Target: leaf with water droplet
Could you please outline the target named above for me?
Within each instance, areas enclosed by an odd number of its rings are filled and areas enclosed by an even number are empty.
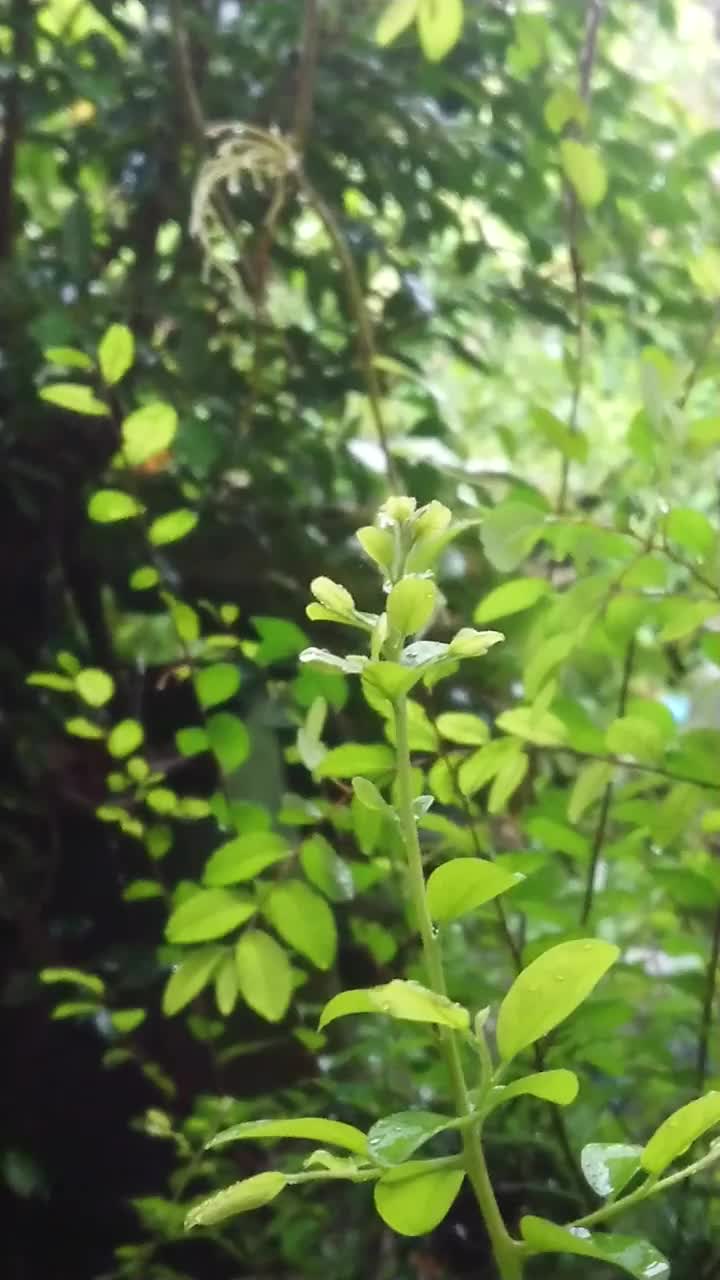
[[[682,1107],[662,1123],[645,1146],[641,1158],[642,1167],[651,1174],[660,1175],[679,1156],[685,1153],[695,1141],[711,1128],[720,1123],[720,1092],[712,1091]]]
[[[637,1238],[618,1235],[593,1234],[583,1228],[565,1228],[541,1218],[529,1216],[522,1219],[520,1225],[521,1234],[531,1254],[555,1253],[576,1255],[604,1261],[613,1264],[639,1280],[667,1280],[670,1274],[669,1262],[648,1242]]]
[[[512,1082],[505,1086],[496,1086],[491,1090],[488,1101],[489,1108],[494,1110],[498,1106],[519,1096],[529,1095],[561,1105],[570,1105],[578,1095],[579,1085],[577,1077],[573,1072],[565,1069],[555,1069],[531,1074]]]
[[[368,1134],[367,1141],[368,1152],[377,1163],[385,1165],[397,1165],[408,1159],[418,1148],[432,1137],[453,1125],[454,1121],[450,1118],[441,1114],[419,1110],[396,1113],[385,1117],[372,1126]]]
[[[398,1019],[446,1026],[459,1030],[467,1030],[469,1026],[469,1012],[461,1006],[413,981],[394,980],[389,983],[372,988],[347,991],[332,998],[324,1008],[319,1025],[320,1030],[336,1018],[356,1013],[371,1012],[380,1012]]]
[[[436,868],[429,877],[427,888],[427,904],[432,918],[438,921],[449,921],[467,914],[511,888],[524,878],[521,874],[510,872],[503,867],[479,858],[467,857],[453,859]]]
[[[639,1169],[642,1147],[633,1145],[617,1143],[591,1143],[584,1147],[581,1154],[581,1167],[586,1180],[596,1193],[603,1197],[614,1196],[624,1188]]]
[[[527,967],[516,979],[503,1001],[498,1015],[497,1042],[501,1058],[505,1063],[545,1035],[570,1015],[587,997],[619,955],[619,949],[614,945],[598,940],[565,942],[547,950]]]

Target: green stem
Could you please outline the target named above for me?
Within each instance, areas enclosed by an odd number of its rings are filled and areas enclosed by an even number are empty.
[[[447,991],[441,949],[428,912],[421,852],[413,808],[410,754],[406,697],[399,697],[394,706],[396,731],[398,814],[406,851],[410,894],[420,936],[429,985],[439,994],[447,997]],[[463,1133],[465,1168],[477,1199],[488,1233],[501,1280],[522,1280],[523,1261],[519,1246],[509,1236],[500,1212],[490,1178],[479,1134],[470,1124]],[[443,1045],[449,1072],[454,1103],[459,1117],[469,1117],[472,1111],[463,1068],[457,1035],[449,1028],[441,1028]]]
[[[622,1214],[629,1208],[669,1189],[706,1168],[710,1167],[720,1161],[720,1146],[714,1146],[704,1156],[677,1172],[662,1179],[648,1178],[642,1185],[622,1199],[606,1205],[592,1213],[569,1224],[573,1227],[591,1227],[599,1223],[604,1223]]]

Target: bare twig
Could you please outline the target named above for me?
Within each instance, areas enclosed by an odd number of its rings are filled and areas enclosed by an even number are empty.
[[[586,294],[583,262],[579,246],[580,205],[577,194],[570,183],[566,181],[567,228],[568,254],[573,284],[576,332],[576,346],[572,385],[572,399],[568,426],[573,433],[578,431],[580,406],[585,375],[587,338],[586,313]],[[587,8],[585,34],[578,66],[578,90],[581,99],[587,108],[590,102],[592,72],[596,55],[599,29],[605,11],[607,0],[589,0]],[[568,455],[563,455],[560,488],[557,505],[559,513],[564,510],[567,501],[570,461]]]

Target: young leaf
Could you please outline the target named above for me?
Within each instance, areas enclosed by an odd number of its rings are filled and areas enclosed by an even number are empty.
[[[190,1230],[198,1226],[213,1226],[237,1214],[258,1208],[269,1203],[277,1197],[287,1184],[287,1177],[279,1172],[267,1171],[238,1182],[204,1200],[190,1211],[185,1220],[185,1230]]]
[[[241,766],[247,758],[250,750],[250,739],[244,723],[236,716],[228,712],[219,712],[209,718],[206,724],[206,732],[210,746],[217,759],[224,774],[231,774]]]
[[[41,389],[39,394],[41,399],[47,402],[80,414],[91,416],[107,416],[109,411],[106,405],[96,397],[91,388],[85,385],[68,383],[55,383]]]
[[[239,990],[247,1005],[269,1022],[280,1022],[286,1013],[293,990],[293,973],[286,951],[269,935],[259,929],[247,929],[236,946],[235,961]]]
[[[215,994],[218,1010],[223,1017],[229,1017],[235,1006],[238,995],[238,975],[232,952],[227,952],[217,969],[215,973]]]
[[[348,742],[329,751],[316,770],[316,778],[351,778],[356,775],[375,776],[390,772],[394,769],[395,755],[390,748],[383,744],[369,744]]]
[[[592,761],[581,769],[576,777],[568,804],[568,820],[573,824],[577,823],[585,812],[603,794],[613,774],[613,766],[607,762],[599,761]]]
[[[362,1012],[380,1012],[397,1019],[445,1026],[464,1031],[469,1027],[469,1015],[467,1010],[461,1006],[413,981],[395,979],[388,983],[372,988],[347,991],[333,997],[323,1010],[319,1026],[320,1031],[336,1018]]]
[[[173,1016],[186,1006],[209,982],[215,969],[226,953],[222,947],[203,947],[189,954],[173,971],[164,990],[162,1006],[164,1015]]]
[[[198,699],[204,710],[209,709],[232,698],[240,687],[240,673],[238,667],[230,663],[217,663],[197,671],[195,678],[195,687]]]
[[[565,1228],[543,1219],[534,1217],[523,1217],[520,1224],[521,1234],[532,1254],[556,1253],[583,1256],[607,1262],[625,1271],[638,1280],[667,1280],[671,1271],[667,1260],[649,1243],[641,1239],[610,1234],[592,1234],[584,1228]]]
[[[252,880],[268,867],[287,857],[290,851],[288,844],[282,836],[270,831],[252,831],[228,841],[217,849],[208,860],[203,876],[204,883],[211,887],[222,887]]]
[[[649,1140],[642,1152],[641,1165],[648,1173],[659,1175],[705,1133],[720,1123],[720,1092],[713,1091],[683,1106],[664,1121]]]
[[[427,883],[427,906],[433,919],[442,922],[460,918],[509,889],[524,878],[521,874],[513,874],[494,863],[477,858],[468,857],[454,859],[441,865],[432,872]]]
[[[264,914],[281,937],[298,952],[307,957],[318,969],[327,970],[332,966],[335,957],[337,942],[337,933],[333,915],[325,900],[299,880],[288,880],[276,885],[271,891],[263,907]]]
[[[107,745],[109,753],[116,758],[122,758],[131,754],[138,750],[144,739],[144,731],[142,726],[138,721],[131,719],[125,719],[114,726],[109,735]]]
[[[524,611],[532,607],[541,599],[549,594],[550,586],[544,579],[527,577],[517,579],[503,584],[494,590],[479,603],[474,612],[473,619],[478,625]]]
[[[640,1159],[643,1149],[639,1146],[616,1143],[591,1143],[584,1147],[581,1154],[581,1167],[586,1180],[596,1193],[604,1198],[617,1195],[637,1172],[640,1167]]]
[[[567,731],[563,722],[549,711],[539,711],[533,707],[516,707],[503,712],[496,719],[497,727],[524,740],[540,746],[553,746],[560,745],[567,739]]]
[[[415,19],[418,4],[418,0],[391,0],[381,15],[377,25],[375,34],[377,43],[382,46],[386,46],[392,43]],[[361,529],[358,533],[358,537],[366,531]]]
[[[161,402],[155,402],[142,407],[126,417],[122,424],[123,453],[128,464],[133,467],[141,465],[157,454],[167,450],[176,435],[178,422],[177,413],[171,405]]]
[[[166,545],[180,540],[187,536],[197,525],[198,517],[196,513],[187,508],[182,508],[157,518],[150,525],[149,536],[150,542],[156,546]]]
[[[464,1177],[464,1170],[445,1167],[433,1169],[429,1162],[418,1161],[405,1164],[391,1170],[376,1183],[374,1193],[375,1206],[381,1218],[397,1233],[408,1236],[422,1235],[434,1229],[445,1218],[459,1191]]]
[[[464,7],[463,0],[418,0],[417,19],[420,42],[427,59],[432,62],[439,62],[449,53],[459,39],[462,32],[464,16]]]
[[[342,619],[352,620],[355,609],[355,603],[349,591],[341,585],[326,577],[317,577],[311,582],[310,587],[311,592],[320,605],[332,615],[337,615]]]
[[[595,149],[574,139],[565,139],[560,145],[562,163],[566,176],[574,189],[581,203],[588,208],[594,208],[603,200],[607,189],[607,176],[603,163]]]
[[[44,984],[53,984],[61,982],[68,982],[85,989],[99,996],[103,996],[105,989],[105,984],[100,977],[80,970],[68,967],[49,967],[40,971],[39,978]]]
[[[98,358],[101,374],[106,385],[111,386],[119,382],[131,366],[134,358],[134,340],[132,332],[124,325],[113,323],[105,333],[99,345],[98,352]]]
[[[497,1043],[502,1060],[507,1063],[520,1052],[538,1040],[567,1018],[588,996],[619,955],[619,947],[599,940],[587,940],[562,943],[546,951],[534,961],[518,976],[501,1004],[497,1025]]]
[[[208,941],[223,936],[250,918],[256,911],[254,900],[222,889],[204,889],[197,892],[183,902],[170,915],[166,928],[166,938],[170,943],[184,944]]]
[[[493,779],[488,798],[488,811],[492,816],[501,813],[504,809],[508,801],[521,784],[529,768],[529,757],[524,753],[520,751],[507,756]]]
[[[494,631],[478,631],[472,628],[461,628],[449,643],[448,650],[448,655],[453,658],[461,659],[479,657],[484,656],[492,646],[506,639],[502,633]]]
[[[114,693],[114,682],[110,676],[102,670],[93,668],[86,668],[77,673],[75,680],[75,688],[82,699],[90,706],[99,707],[108,702]]]
[[[403,578],[393,586],[387,600],[387,614],[389,623],[400,636],[405,637],[423,630],[431,619],[437,601],[437,589],[431,579],[412,576],[408,576]]]
[[[491,1090],[488,1101],[489,1107],[493,1109],[517,1097],[530,1095],[562,1106],[569,1105],[576,1100],[579,1088],[579,1081],[573,1072],[563,1069],[555,1069],[532,1074],[512,1082],[505,1086],[496,1086]]]
[[[367,1150],[373,1160],[379,1164],[389,1166],[402,1164],[422,1145],[432,1137],[453,1125],[453,1121],[450,1117],[437,1113],[418,1110],[396,1113],[385,1117],[373,1125],[367,1136]]]
[[[441,736],[449,741],[462,745],[481,746],[488,742],[489,732],[487,724],[480,716],[465,712],[448,712],[439,714],[436,720],[436,727]]]
[[[358,800],[369,809],[383,813],[392,813],[393,811],[374,784],[364,777],[353,777],[351,785]]]
[[[303,1117],[295,1119],[264,1119],[236,1124],[214,1136],[206,1145],[210,1149],[240,1140],[277,1139],[298,1139],[329,1144],[362,1156],[367,1156],[367,1139],[362,1131],[346,1123],[320,1117]]]
[[[143,508],[135,499],[121,490],[106,489],[96,491],[92,496],[88,504],[88,514],[90,519],[98,523],[112,523],[122,521],[136,516],[142,512]]]

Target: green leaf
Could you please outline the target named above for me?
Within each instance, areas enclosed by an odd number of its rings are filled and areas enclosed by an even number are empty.
[[[476,858],[467,857],[454,859],[441,865],[432,872],[427,883],[427,905],[433,919],[443,922],[459,918],[508,890],[525,878],[520,874],[511,873],[496,864]]]
[[[139,1008],[131,1009],[117,1010],[111,1014],[111,1021],[114,1028],[119,1034],[129,1034],[144,1022],[146,1018],[146,1010]]]
[[[90,499],[88,506],[88,514],[90,519],[98,523],[112,523],[122,521],[139,515],[144,508],[132,497],[121,490],[111,489],[97,490]]]
[[[236,947],[235,962],[240,993],[248,1006],[269,1022],[278,1022],[282,1020],[289,1005],[293,989],[293,973],[286,951],[269,934],[254,928],[245,931]]]
[[[217,663],[199,670],[195,677],[195,688],[200,704],[206,710],[232,698],[240,687],[240,673],[238,667],[229,663]]]
[[[418,31],[421,45],[426,58],[432,62],[441,61],[453,48],[461,36],[464,18],[464,9],[463,0],[418,0],[417,15]]]
[[[322,1012],[319,1026],[320,1030],[337,1018],[363,1012],[382,1013],[397,1019],[446,1026],[459,1030],[467,1030],[469,1023],[469,1012],[461,1006],[413,981],[394,979],[389,983],[371,988],[343,992],[331,999]]]
[[[92,389],[86,385],[67,383],[55,383],[41,389],[39,394],[41,399],[47,402],[80,414],[91,416],[108,416],[109,412],[108,407],[96,397]]]
[[[406,576],[393,586],[388,597],[386,609],[389,623],[396,633],[403,637],[423,630],[429,622],[435,609],[437,600],[437,589],[432,579],[415,576]]]
[[[480,624],[521,612],[533,607],[538,601],[549,594],[550,586],[545,580],[538,578],[527,577],[516,579],[503,584],[494,590],[478,604],[473,615],[474,622]]]
[[[92,370],[94,366],[91,358],[84,352],[75,348],[58,346],[44,350],[43,355],[46,361],[68,368],[76,368],[84,370]]]
[[[287,1184],[288,1178],[280,1172],[267,1171],[238,1182],[219,1192],[195,1206],[188,1214],[185,1220],[185,1229],[190,1230],[198,1226],[214,1226],[239,1213],[256,1209],[269,1203],[277,1197]]]
[[[395,763],[394,752],[385,744],[368,744],[348,742],[329,751],[315,771],[316,778],[336,778],[347,779],[357,775],[367,776],[372,775],[377,776],[393,771]]]
[[[128,902],[149,900],[159,898],[163,896],[163,886],[159,881],[148,879],[136,879],[129,884],[122,894],[123,900]]]
[[[351,785],[354,793],[360,802],[368,809],[383,813],[390,813],[394,812],[385,800],[375,784],[363,777],[353,777]]]
[[[119,382],[131,366],[134,359],[134,341],[133,334],[127,326],[119,324],[115,324],[110,326],[103,336],[98,348],[98,357],[101,374],[106,385],[111,386]]]
[[[388,46],[415,20],[419,0],[391,0],[381,15],[377,24],[375,35],[377,43],[382,46]],[[367,550],[359,535],[368,532],[364,529],[358,531],[357,535],[363,546]],[[371,529],[373,533],[382,531]],[[371,552],[367,552],[375,559]]]
[[[288,880],[278,884],[272,889],[263,906],[264,913],[280,937],[321,970],[329,970],[336,956],[337,934],[333,915],[325,900],[299,880]]]
[[[100,1011],[100,1006],[94,1002],[77,1000],[61,1002],[53,1010],[51,1016],[54,1020],[62,1020],[74,1017],[96,1017]]]
[[[575,825],[583,815],[600,797],[606,789],[613,775],[613,766],[607,762],[599,761],[592,761],[581,769],[576,777],[568,804],[568,820]]]
[[[39,977],[42,982],[48,985],[63,982],[68,982],[85,989],[99,996],[103,995],[105,991],[105,984],[102,979],[95,975],[71,967],[48,967],[40,971]]]
[[[574,88],[563,87],[553,92],[546,102],[543,113],[548,128],[555,134],[560,134],[567,124],[574,121],[582,125],[586,125],[588,114],[588,106]]]
[[[250,749],[250,739],[244,723],[236,716],[228,712],[219,712],[208,718],[206,725],[206,732],[211,749],[215,755],[224,774],[231,774],[241,766],[248,757]]]
[[[617,946],[598,940],[585,940],[562,943],[544,952],[518,976],[501,1004],[497,1025],[497,1041],[501,1059],[506,1062],[547,1034],[570,1015],[587,997],[620,954]]]
[[[162,1005],[165,1016],[173,1016],[193,1000],[209,982],[216,967],[225,955],[224,949],[219,947],[203,947],[189,954],[173,971],[164,990]]]
[[[291,851],[284,837],[270,831],[251,831],[229,841],[218,848],[209,858],[203,876],[204,883],[211,887],[223,887],[253,879],[268,867],[286,858]]]
[[[188,727],[177,732],[175,736],[176,745],[181,755],[188,758],[202,753],[210,749],[210,744],[206,731],[198,727]]]
[[[71,735],[86,739],[101,739],[104,735],[102,729],[84,717],[73,717],[65,721],[64,726],[66,732]]]
[[[643,1149],[639,1146],[617,1143],[591,1143],[584,1147],[581,1154],[581,1165],[583,1173],[588,1183],[596,1193],[604,1198],[611,1196],[615,1197],[627,1184],[640,1168],[640,1159]]]
[[[54,672],[34,672],[26,678],[26,683],[31,686],[49,689],[54,691],[65,692],[70,692],[74,689],[73,680],[67,676],[61,675]]]
[[[576,1100],[579,1089],[578,1077],[572,1072],[561,1068],[540,1072],[518,1079],[505,1086],[496,1086],[489,1092],[488,1105],[492,1109],[517,1097],[530,1095],[562,1106],[569,1105]]]
[[[562,163],[565,174],[582,204],[587,208],[595,208],[603,199],[607,190],[607,175],[601,158],[593,147],[573,139],[565,139],[560,145]]]
[[[218,1010],[223,1017],[229,1017],[236,1005],[238,994],[238,977],[234,954],[226,952],[220,964],[215,972],[215,996]]]
[[[410,691],[421,678],[421,673],[403,666],[399,663],[384,661],[371,661],[366,664],[362,676],[363,690],[369,692],[368,688],[376,690],[385,698],[392,701],[401,695]],[[369,696],[368,701],[372,703]]]
[[[295,623],[287,619],[268,617],[252,617],[251,622],[260,637],[260,645],[255,654],[255,661],[259,666],[267,667],[298,655],[307,643],[307,636]]]
[[[435,722],[436,727],[441,736],[449,741],[462,745],[470,745],[481,746],[488,742],[489,730],[485,721],[478,716],[470,713],[458,712],[448,712],[439,714]]]
[[[122,424],[123,451],[125,459],[130,466],[140,466],[152,457],[168,449],[175,437],[177,431],[178,421],[176,412],[171,405],[159,401],[142,407],[126,417]],[[176,538],[166,538],[162,541],[172,541]]]
[[[670,1273],[669,1265],[664,1257],[651,1245],[642,1239],[610,1234],[592,1234],[584,1228],[567,1229],[543,1219],[534,1217],[523,1217],[520,1224],[521,1235],[533,1254],[552,1253],[569,1254],[592,1258],[613,1264],[640,1280],[666,1280]]]
[[[187,536],[196,526],[198,518],[196,513],[187,508],[182,508],[153,520],[149,530],[149,538],[151,543],[156,546],[164,545],[178,541]]]
[[[492,816],[503,812],[509,800],[521,784],[529,769],[529,757],[521,751],[517,751],[504,759],[493,780],[488,797],[488,811]]]
[[[524,740],[540,746],[552,746],[561,745],[567,739],[567,731],[562,721],[549,711],[538,711],[532,707],[519,707],[502,712],[496,721],[497,727]]]
[[[332,846],[321,834],[318,833],[302,842],[300,859],[302,867],[308,880],[328,898],[335,902],[350,901],[354,896],[355,889],[352,873],[347,863],[339,857]]]
[[[129,755],[138,750],[144,740],[144,731],[142,725],[134,719],[125,719],[114,726],[109,735],[107,745],[109,753],[116,758],[122,758]]]
[[[669,513],[665,522],[665,530],[667,537],[694,555],[706,557],[713,549],[717,540],[717,534],[711,523],[704,514],[691,508],[676,508]]]
[[[384,574],[389,574],[391,570],[395,551],[395,545],[392,535],[386,530],[381,530],[371,525],[358,530],[356,536],[367,556],[381,568]],[[406,0],[407,3],[411,3],[414,11],[417,0]],[[400,0],[401,4],[405,0]]]
[[[485,518],[481,531],[481,539],[486,556],[494,568],[502,572],[511,572],[524,560],[542,535],[545,514],[538,508],[529,504],[516,501],[507,501],[494,508]]]
[[[605,738],[607,750],[612,754],[633,756],[641,760],[655,761],[664,754],[665,740],[663,734],[656,724],[645,718],[630,715],[617,718],[607,728]]]
[[[110,700],[114,692],[114,682],[110,676],[100,669],[86,668],[78,673],[75,678],[75,688],[82,699],[91,706],[96,707],[102,706]]]
[[[311,593],[323,608],[331,617],[336,616],[338,620],[352,621],[355,611],[355,603],[349,591],[341,585],[326,577],[317,577],[310,584]]]
[[[302,1117],[295,1119],[264,1119],[236,1124],[214,1136],[206,1145],[210,1149],[239,1140],[278,1139],[297,1139],[324,1143],[367,1157],[367,1139],[362,1131],[346,1123],[319,1117]]]
[[[377,1212],[386,1224],[399,1234],[409,1236],[423,1235],[434,1229],[445,1218],[459,1191],[464,1177],[464,1170],[445,1167],[434,1169],[422,1160],[405,1164],[391,1170],[375,1184],[374,1199]]]
[[[244,923],[255,913],[256,907],[253,899],[239,895],[223,889],[200,889],[183,901],[171,914],[165,930],[167,940],[172,943],[185,944],[208,941],[225,935],[239,925]]]
[[[494,631],[478,631],[472,628],[461,628],[449,643],[448,654],[452,659],[464,659],[484,656],[491,647],[505,639],[504,634]]]
[[[131,589],[141,591],[150,589],[156,586],[160,580],[160,576],[157,570],[151,566],[143,566],[134,571],[130,577],[129,582]]]
[[[720,1122],[720,1092],[712,1091],[702,1097],[694,1100],[681,1108],[664,1121],[649,1140],[642,1152],[641,1165],[648,1173],[659,1175],[681,1155],[685,1153],[696,1140]]]
[[[461,793],[469,798],[494,777],[508,757],[518,754],[518,744],[511,738],[501,738],[493,740],[473,753],[460,766],[458,780]]]
[[[712,300],[720,297],[720,251],[713,247],[708,246],[688,263],[688,270],[693,282],[707,299]]]
[[[669,616],[658,637],[661,644],[670,644],[689,636],[707,621],[718,616],[718,605],[709,601],[691,601],[680,603],[673,601],[672,606],[668,611]]]
[[[432,1137],[452,1126],[454,1122],[450,1117],[437,1113],[419,1110],[396,1113],[385,1117],[373,1125],[367,1136],[367,1151],[376,1163],[388,1166],[398,1165],[404,1162],[422,1145]]]

